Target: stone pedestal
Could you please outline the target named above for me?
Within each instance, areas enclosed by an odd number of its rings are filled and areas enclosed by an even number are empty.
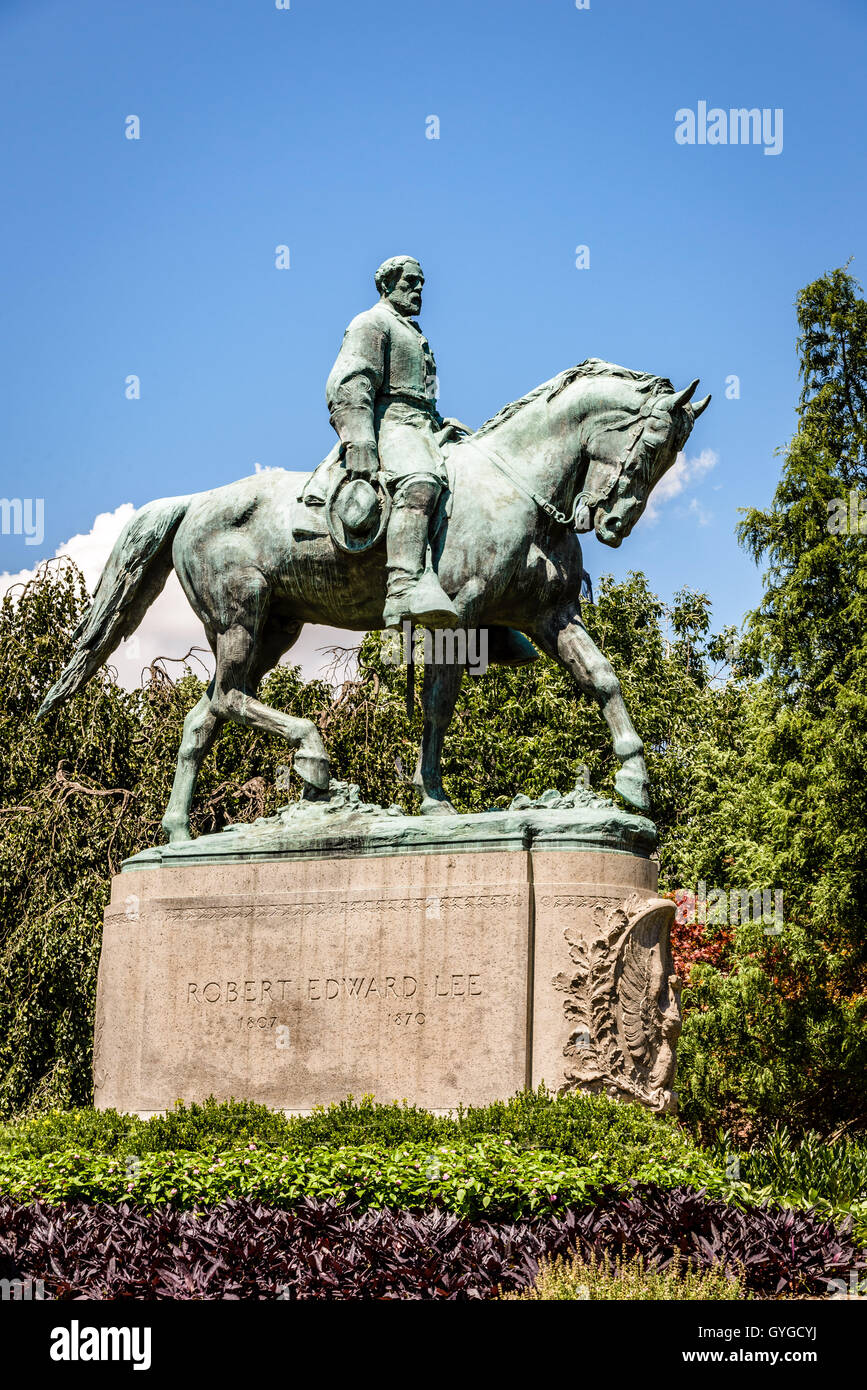
[[[434,1110],[487,1102],[543,1081],[557,1091],[582,1086],[669,1109],[678,1023],[667,939],[674,904],[656,897],[656,863],[645,853],[587,847],[586,832],[569,839],[560,817],[548,838],[537,826],[555,813],[540,812],[492,837],[468,842],[453,819],[434,847],[352,843],[293,855],[276,845],[223,836],[221,854],[211,854],[205,840],[136,857],[113,882],[99,970],[94,1068],[94,1104],[147,1115],[171,1107],[176,1099],[245,1098],[293,1112],[369,1092],[382,1101],[404,1099]],[[471,818],[494,832],[494,817]]]

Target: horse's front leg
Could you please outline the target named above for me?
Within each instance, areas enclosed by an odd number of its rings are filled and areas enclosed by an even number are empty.
[[[535,629],[536,640],[545,652],[559,660],[570,672],[581,689],[596,698],[612,733],[614,750],[622,765],[615,778],[615,790],[628,804],[643,812],[650,809],[649,781],[643,753],[643,744],[632,723],[623,700],[619,681],[611,665],[592,640],[575,605],[548,613]]]
[[[458,814],[444,792],[442,784],[441,761],[444,738],[452,718],[464,670],[463,664],[425,664],[422,699],[424,717],[422,741],[412,784],[422,795],[421,814]]]

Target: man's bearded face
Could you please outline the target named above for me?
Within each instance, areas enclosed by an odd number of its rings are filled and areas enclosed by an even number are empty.
[[[387,297],[394,308],[404,316],[411,318],[417,317],[421,309],[424,278],[420,265],[413,260],[404,263],[399,279]]]

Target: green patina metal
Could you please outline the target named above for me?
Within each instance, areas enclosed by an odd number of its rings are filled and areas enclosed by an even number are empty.
[[[289,804],[274,815],[191,840],[149,849],[123,862],[123,872],[174,865],[357,857],[526,850],[605,851],[650,857],[657,844],[656,829],[648,818],[626,812],[581,786],[563,796],[552,789],[535,800],[519,795],[507,810],[455,816],[406,816],[397,805],[389,808],[362,802],[357,785],[333,781],[326,796]]]
[[[490,630],[492,661],[514,662],[533,656],[524,637],[568,668],[580,689],[600,702],[621,766],[614,781],[617,794],[640,813],[650,808],[644,753],[610,664],[591,639],[580,615],[584,566],[579,535],[592,530],[602,543],[617,548],[642,515],[653,487],[671,466],[709,400],[692,403],[696,382],[677,393],[669,380],[592,359],[569,368],[507,406],[475,432],[437,413],[434,356],[417,323],[423,277],[417,261],[404,255],[383,263],[376,275],[380,301],[351,322],[328,382],[327,398],[339,442],[298,495],[293,475],[274,469],[204,493],[150,502],[131,518],[112,551],[88,612],[75,634],[75,653],[40,709],[41,716],[77,692],[139,623],[173,567],[216,655],[215,679],[185,721],[172,793],[163,824],[173,845],[190,840],[189,813],[199,768],[223,723],[230,720],[281,735],[295,751],[294,765],[319,816],[335,792],[324,742],[312,722],[269,708],[255,697],[260,680],[293,645],[307,622],[364,631],[410,622]],[[452,835],[469,844],[476,834],[467,821],[479,819],[487,836],[495,818],[457,817],[441,782],[441,752],[465,668],[460,663],[425,666],[423,689],[424,727],[414,780],[425,816],[448,816],[451,829],[422,829],[416,817],[399,829],[394,816],[381,815],[399,841],[433,845]],[[641,826],[613,829],[618,810],[595,810],[611,823],[594,843],[649,845],[641,816]],[[289,817],[275,834],[287,851],[313,823]],[[520,833],[514,816],[551,815],[550,810],[502,812],[502,834]],[[376,840],[375,817],[367,814],[362,839]],[[573,820],[593,809],[571,807]]]

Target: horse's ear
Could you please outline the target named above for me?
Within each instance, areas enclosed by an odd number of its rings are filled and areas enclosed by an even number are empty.
[[[692,410],[694,419],[698,418],[708,406],[712,398],[709,393],[706,397],[699,401],[692,404]]]
[[[674,411],[678,407],[686,405],[691,399],[699,383],[700,379],[696,378],[689,386],[679,393],[676,393],[668,402],[668,407],[670,411]]]

